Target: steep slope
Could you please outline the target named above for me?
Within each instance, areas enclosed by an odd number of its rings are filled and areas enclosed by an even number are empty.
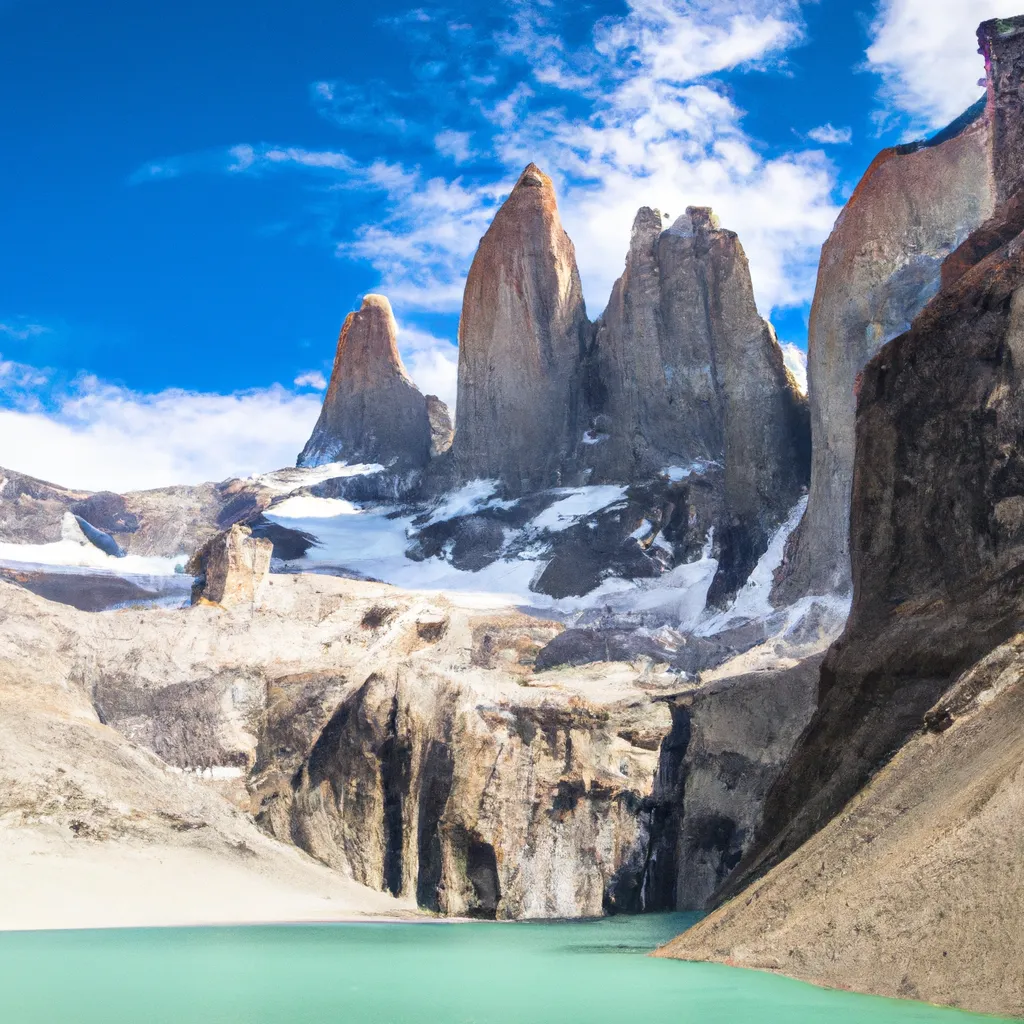
[[[341,330],[331,378],[318,421],[297,462],[299,467],[311,467],[339,461],[350,463],[380,463],[398,470],[422,469],[431,457],[432,433],[426,401],[406,372],[397,348],[397,326],[389,302],[383,295],[366,295],[359,310],[348,315]]]
[[[745,967],[777,971],[820,984],[885,995],[908,997],[996,1014],[1024,1017],[1024,876],[1020,832],[1024,798],[1024,636],[1019,635],[971,669],[942,700],[931,717],[944,731],[920,731],[838,817],[762,880],[659,951],[659,955],[695,960],[718,960]]]
[[[461,479],[498,478],[516,494],[561,483],[575,445],[579,362],[589,329],[573,245],[561,226],[552,181],[531,163],[524,171],[482,239],[468,275],[460,323],[457,425],[453,451]]]
[[[808,382],[813,442],[810,495],[805,519],[793,537],[787,572],[777,591],[777,600],[790,601],[807,594],[850,590],[849,517],[854,455],[855,382],[864,365],[886,343],[904,331],[938,288],[941,262],[992,213],[996,195],[991,162],[991,113],[982,101],[930,141],[883,150],[868,168],[822,249],[808,332]]]

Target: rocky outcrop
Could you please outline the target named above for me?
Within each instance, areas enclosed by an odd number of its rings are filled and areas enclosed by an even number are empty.
[[[853,472],[856,379],[865,365],[885,344],[903,332],[939,288],[941,263],[992,213],[996,194],[992,165],[992,114],[982,101],[929,141],[886,149],[874,159],[845,207],[822,250],[808,333],[808,379],[813,447],[809,504],[802,524],[792,536],[787,570],[776,591],[776,600],[789,602],[807,593],[845,592],[851,588],[849,543],[850,501]]]
[[[764,966],[831,983],[1015,1014],[1024,1010],[1019,970],[1021,885],[1019,842],[1012,835],[1024,792],[1019,738],[1009,724],[1020,716],[1020,631],[1024,623],[1024,404],[1021,375],[1024,370],[1024,195],[1019,188],[946,262],[941,289],[905,333],[882,348],[863,370],[858,395],[850,538],[855,599],[846,631],[825,657],[818,690],[818,707],[767,800],[757,841],[719,897],[737,897],[673,950],[679,954]],[[982,25],[982,47],[1024,43],[1024,18]],[[1024,124],[1019,77],[996,79],[1004,116],[1013,106]],[[996,159],[997,191],[1004,196],[1019,172],[1015,162]],[[1021,66],[1006,50],[989,68]]]
[[[425,399],[431,434],[430,456],[438,456],[448,451],[451,447],[454,436],[454,430],[449,409],[436,395],[426,395]]]
[[[922,1000],[1016,1018],[1024,1016],[1024,927],[1024,873],[1021,869],[1020,823],[1024,794],[1024,636],[1018,635],[970,669],[923,718],[926,725],[838,816],[765,877],[660,951],[660,955],[690,960],[725,961],[735,966],[775,971],[826,986]]]
[[[594,470],[594,479],[643,479],[671,466],[688,467],[714,462],[724,467],[724,520],[717,525],[719,572],[709,597],[714,603],[735,592],[767,545],[769,535],[795,503],[808,480],[810,451],[807,405],[786,367],[772,327],[757,314],[746,256],[735,233],[720,229],[716,216],[707,208],[691,207],[664,231],[660,212],[643,207],[635,219],[624,275],[615,284],[607,309],[598,322],[588,362],[587,395],[591,421],[580,457]]]
[[[257,601],[269,575],[273,543],[269,539],[252,536],[251,528],[236,524],[226,531],[214,537],[193,555],[186,567],[186,573],[196,578],[192,593],[192,603],[204,601],[228,607],[239,605],[252,605]]]
[[[589,328],[573,246],[561,225],[552,181],[532,163],[525,169],[481,241],[468,275],[460,323],[457,425],[453,451],[461,479],[498,478],[516,494],[562,483],[576,445],[579,367]]]
[[[383,295],[366,295],[359,310],[348,315],[341,330],[331,378],[318,421],[296,463],[304,468],[340,461],[348,463],[379,463],[397,470],[421,469],[430,458],[433,434],[426,401],[407,374],[397,349],[397,326],[389,302]]]

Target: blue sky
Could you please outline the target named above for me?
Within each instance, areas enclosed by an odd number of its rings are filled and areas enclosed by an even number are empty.
[[[848,193],[879,148],[944,126],[981,93],[973,30],[980,17],[1019,12],[1000,0],[643,0],[574,4],[459,0],[446,7],[259,0],[135,0],[0,0],[0,464],[77,486],[125,488],[221,477],[291,462],[313,424],[341,320],[367,290],[382,291],[393,300],[408,368],[424,390],[452,396],[461,283],[480,235],[523,165],[533,159],[556,179],[565,226],[576,243],[589,314],[597,317],[623,264],[633,213],[644,204],[675,214],[690,204],[710,204],[746,245],[760,306],[785,340],[803,346],[818,250]]]

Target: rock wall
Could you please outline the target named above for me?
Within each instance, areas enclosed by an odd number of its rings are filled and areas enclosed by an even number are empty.
[[[227,607],[238,605],[252,605],[257,602],[269,576],[273,542],[265,538],[254,537],[249,527],[236,524],[209,541],[193,555],[186,566],[186,573],[197,578],[192,593],[192,604],[202,600]]]
[[[348,315],[340,333],[333,369],[321,412],[310,438],[297,460],[298,466],[316,466],[337,461],[377,463],[400,470],[418,469],[428,464],[433,438],[426,400],[407,375],[397,348],[397,326],[389,302],[383,295],[366,295],[359,310]]]
[[[568,471],[576,441],[579,366],[589,329],[573,245],[561,226],[552,181],[531,163],[524,171],[480,243],[468,275],[459,328],[457,426],[453,449],[461,479],[498,478],[516,494],[559,484]]]
[[[663,949],[661,955],[779,972],[821,985],[942,1004],[1015,1018],[1024,1016],[1024,927],[1024,871],[1021,864],[1020,821],[1024,798],[1024,636],[1018,635],[970,669],[925,716],[931,727],[917,732],[900,752],[838,816],[766,876]]]
[[[803,522],[792,537],[786,574],[776,590],[776,601],[788,602],[808,593],[846,592],[851,588],[849,544],[850,503],[854,458],[855,389],[859,372],[881,347],[905,330],[938,288],[942,262],[992,213],[996,194],[991,158],[992,114],[982,101],[933,139],[882,151],[868,168],[822,249],[808,335],[808,381],[813,449],[809,503]]]

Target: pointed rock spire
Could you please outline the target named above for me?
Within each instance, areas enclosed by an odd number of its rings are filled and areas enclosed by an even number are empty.
[[[810,443],[806,404],[784,367],[782,354],[770,325],[757,314],[746,257],[735,233],[721,229],[711,209],[692,206],[666,230],[660,212],[644,207],[636,214],[624,273],[615,285],[607,308],[597,324],[587,372],[596,385],[588,389],[591,436],[601,440],[588,446],[584,456],[598,479],[643,479],[666,467],[714,461],[724,467],[724,502],[735,537],[720,529],[720,578],[713,587],[712,599],[732,592],[746,577],[771,530],[795,502],[808,475]]]
[[[378,462],[400,469],[422,468],[430,457],[432,435],[426,400],[408,376],[397,349],[397,326],[388,300],[383,295],[366,294],[359,311],[348,314],[341,331],[329,386],[316,427],[298,459],[298,466],[315,466],[335,461],[356,462]]]
[[[457,426],[453,448],[459,475],[465,480],[478,477],[499,478],[515,492],[559,483],[574,443],[579,360],[589,329],[573,245],[561,225],[552,181],[532,163],[526,167],[480,243],[468,275],[459,330],[459,366]]]

